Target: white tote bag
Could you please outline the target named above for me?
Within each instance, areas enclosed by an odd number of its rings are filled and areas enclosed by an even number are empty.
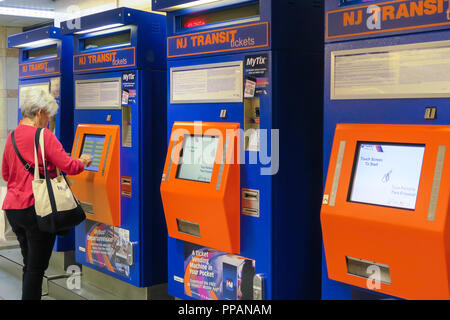
[[[43,163],[45,170],[45,179],[40,179],[39,173],[36,140],[35,138],[34,155],[35,161],[34,176],[34,180],[32,183],[33,192],[35,200],[35,210],[37,215],[41,217],[45,217],[50,214],[53,213],[71,210],[77,208],[78,204],[75,199],[74,196],[65,179],[57,168],[57,177],[50,180],[47,170],[45,159],[44,136],[44,130],[40,130],[39,139],[40,150],[42,155]],[[54,200],[54,205],[52,208],[52,203]]]

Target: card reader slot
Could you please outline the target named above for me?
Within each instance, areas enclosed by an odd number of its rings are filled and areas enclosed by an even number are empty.
[[[246,199],[253,200],[257,200],[259,195],[258,192],[254,191],[243,191],[243,198]]]
[[[104,160],[105,158],[103,165],[102,172],[102,176],[104,176],[106,165],[107,161],[110,148],[112,136],[110,136],[109,139],[106,151],[106,154]]]
[[[122,176],[120,182],[121,180],[121,196],[127,197],[130,198],[132,197],[132,178],[128,176]]]
[[[251,189],[243,188],[242,191],[242,207],[241,212],[242,214],[251,216],[255,217],[259,217],[260,215],[260,198],[259,200],[260,191],[255,189]]]

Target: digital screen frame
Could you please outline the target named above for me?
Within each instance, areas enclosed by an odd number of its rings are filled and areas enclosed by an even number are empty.
[[[106,139],[106,135],[92,134],[85,134],[83,138],[83,140],[80,151],[79,157],[83,154],[88,154],[92,156],[92,162],[90,167],[85,166],[85,170],[96,172],[98,172],[103,152],[104,144]],[[85,145],[87,141],[91,141],[94,142],[93,149],[91,152],[86,152],[85,149],[86,145]],[[98,150],[97,146],[96,148],[97,143],[103,138],[102,142],[103,144],[101,151],[101,153],[96,154],[95,150]],[[94,138],[94,140],[90,139]]]
[[[417,198],[419,194],[419,188],[422,175],[423,163],[425,155],[426,145],[424,144],[406,143],[386,142],[364,141],[357,141],[355,153],[353,162],[351,176],[347,196],[347,201],[349,202],[365,204],[375,206],[385,207],[399,209],[404,210],[415,211],[417,203]],[[418,174],[417,179],[416,193],[414,201],[414,208],[398,205],[391,205],[384,203],[373,202],[367,201],[360,201],[353,199],[356,198],[352,196],[355,189],[355,179],[357,179],[357,173],[359,165],[360,160],[361,149],[362,145],[373,146],[376,148],[381,147],[381,149],[384,147],[408,147],[417,148],[422,150],[421,162],[417,169]],[[381,179],[384,180],[389,179],[392,173],[391,170],[385,173]],[[383,182],[385,183],[390,180]]]
[[[219,140],[220,142],[219,136],[210,135],[190,134],[186,134],[183,138],[182,147],[180,151],[180,155],[179,162],[177,167],[176,178],[178,179],[198,182],[207,183],[211,183],[212,175],[216,157],[219,145]],[[202,147],[203,149],[204,138],[206,137],[215,140],[216,144],[213,158],[211,155],[212,163],[206,163],[211,166],[211,171],[208,177],[207,181],[199,179],[187,178],[186,176],[187,174],[183,171],[187,171],[188,166],[200,166],[204,163],[198,163],[194,159],[194,163],[182,163],[186,155],[186,145],[189,141],[189,139],[202,138]],[[204,160],[204,153],[203,155],[204,150],[202,149],[202,160]]]

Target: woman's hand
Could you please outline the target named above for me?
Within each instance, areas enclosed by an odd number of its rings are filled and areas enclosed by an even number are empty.
[[[89,167],[91,165],[92,161],[92,156],[88,154],[82,154],[79,159],[86,167]]]

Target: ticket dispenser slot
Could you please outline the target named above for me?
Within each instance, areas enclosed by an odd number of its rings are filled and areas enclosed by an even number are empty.
[[[240,168],[238,160],[239,140],[239,123],[209,123],[175,122],[173,127],[161,184],[161,193],[169,236],[178,239],[232,253],[240,253]]]
[[[87,213],[90,220],[99,222],[113,226],[121,226],[120,203],[121,188],[125,185],[125,192],[131,192],[131,180],[120,176],[120,127],[116,125],[96,125],[80,124],[77,128],[75,139],[72,151],[72,155],[76,160],[84,153],[92,155],[93,160],[91,166],[85,169],[81,174],[74,176],[69,176],[73,183],[71,187],[75,195]],[[129,184],[125,184],[128,180]]]
[[[394,296],[409,299],[450,299],[450,285],[448,281],[450,274],[450,263],[448,235],[449,229],[448,216],[450,180],[444,178],[450,176],[450,166],[448,162],[448,153],[450,137],[450,127],[437,125],[386,125],[338,124],[335,133],[321,211],[321,220],[328,273],[329,279]]]

